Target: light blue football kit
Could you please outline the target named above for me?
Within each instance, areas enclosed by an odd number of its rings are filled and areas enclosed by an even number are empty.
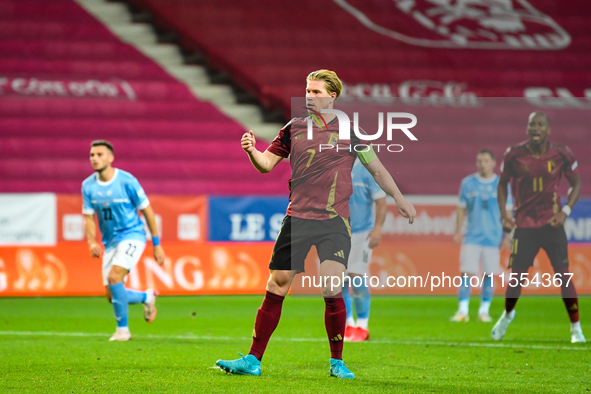
[[[461,184],[458,207],[467,209],[467,219],[466,230],[464,238],[464,244],[468,244],[493,247],[499,247],[503,237],[503,232],[497,198],[497,187],[499,180],[498,174],[494,174],[489,178],[483,178],[477,173],[468,176],[463,179]],[[507,208],[512,210],[512,201],[510,191],[507,201]]]
[[[350,219],[352,234],[363,232],[368,232],[372,230],[375,224],[375,216],[373,210],[373,204],[375,200],[386,197],[386,193],[379,187],[371,175],[358,159],[356,160],[352,170],[352,176],[353,194],[351,195],[349,204],[351,214]]]
[[[136,178],[126,171],[115,169],[112,179],[107,182],[100,181],[96,173],[88,177],[82,184],[83,208],[83,214],[90,215],[97,214],[102,237],[102,242],[107,252],[124,240],[130,240],[147,241],[143,223],[139,217],[138,210],[143,210],[150,204],[146,195]]]
[[[460,259],[461,272],[471,275],[480,275],[480,262],[482,265],[482,272],[488,275],[500,273],[500,252],[499,248],[504,235],[497,198],[497,186],[500,178],[495,174],[488,178],[481,177],[477,172],[466,177],[462,180],[460,189],[458,207],[466,209],[467,218],[464,238],[461,250]],[[488,315],[488,309],[494,293],[494,282],[492,276],[487,276],[482,284],[481,303],[481,314]],[[471,290],[469,275],[463,278],[462,285],[459,290],[460,310],[466,314]],[[510,191],[506,204],[507,210],[513,209]]]
[[[100,181],[97,172],[83,181],[82,185],[83,207],[83,215],[97,215],[103,243],[105,250],[103,257],[103,282],[109,288],[118,328],[128,328],[128,304],[134,304],[146,302],[147,293],[125,289],[124,283],[109,284],[108,275],[113,265],[121,266],[129,271],[135,267],[145,247],[146,239],[144,225],[139,216],[138,211],[147,208],[150,203],[145,193],[136,178],[126,171],[114,169],[113,177],[107,182]]]
[[[352,232],[350,253],[348,263],[347,273],[361,275],[367,274],[369,262],[371,258],[372,250],[369,246],[368,235],[375,225],[375,214],[373,208],[375,200],[386,197],[386,193],[379,187],[371,175],[358,159],[356,160],[352,170],[352,177],[353,193],[350,198],[349,206],[351,214],[350,221]],[[347,325],[353,325],[353,303],[350,297],[349,288],[352,287],[355,306],[355,311],[357,315],[357,324],[366,329],[370,310],[370,294],[367,283],[357,280],[351,285],[346,280],[343,287],[344,298],[347,310]]]

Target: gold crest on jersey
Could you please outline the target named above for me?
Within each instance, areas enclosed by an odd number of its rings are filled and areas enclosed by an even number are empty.
[[[330,132],[328,138],[328,144],[334,144],[338,142],[338,138],[339,136],[338,132]]]

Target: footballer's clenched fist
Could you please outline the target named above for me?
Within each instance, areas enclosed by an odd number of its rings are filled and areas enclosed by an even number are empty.
[[[254,151],[256,142],[253,131],[251,130],[247,133],[243,134],[241,141],[242,149],[246,151],[247,153],[251,153]]]

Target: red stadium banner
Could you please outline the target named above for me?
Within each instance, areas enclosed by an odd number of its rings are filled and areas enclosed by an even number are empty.
[[[367,281],[373,295],[440,296],[455,296],[461,283],[459,258],[460,247],[450,242],[383,242],[373,250]],[[530,284],[523,288],[523,295],[553,295],[560,296],[560,281],[571,281],[575,286],[579,294],[591,294],[591,244],[582,245],[569,245],[569,256],[571,277],[555,277],[546,252],[540,251],[528,273],[527,278]],[[306,273],[296,276],[292,286],[292,294],[301,295],[320,294],[318,271],[318,259],[315,249],[312,249],[306,261]],[[508,267],[509,253],[505,252],[501,257],[502,272],[494,276],[495,282],[495,294],[503,295],[508,286],[516,284],[516,279],[512,279]],[[479,287],[483,275],[472,280],[472,287]],[[473,289],[473,294],[479,294],[480,289]]]
[[[207,240],[207,196],[192,197],[174,196],[150,195],[149,198],[155,214],[161,240],[165,242],[171,241],[196,242],[200,243]],[[59,194],[57,200],[57,220],[58,242],[85,241],[84,228],[84,222],[82,212],[82,197],[78,195],[69,195]]]
[[[272,243],[210,244],[193,244],[182,242],[162,242],[168,258],[163,266],[158,266],[153,257],[151,245],[148,244],[136,268],[127,277],[127,287],[138,290],[154,287],[162,294],[190,295],[199,294],[257,294],[264,293],[268,274],[268,264],[272,248]],[[80,242],[63,242],[54,247],[8,247],[0,249],[0,296],[87,296],[104,294],[101,269],[103,259],[92,259],[87,244]]]
[[[163,243],[167,256],[167,262],[161,267],[155,264],[149,243],[136,268],[128,277],[127,287],[140,290],[155,286],[162,294],[188,295],[205,294],[264,294],[268,273],[268,263],[271,255],[272,243],[213,243],[193,244],[181,242]],[[63,242],[54,247],[8,247],[0,249],[0,296],[55,296],[102,295],[104,291],[101,274],[101,259],[91,259],[87,244],[80,242]],[[374,250],[369,269],[369,277],[378,278],[379,286],[371,285],[373,295],[456,295],[459,273],[459,246],[449,243],[384,242]],[[571,279],[580,294],[591,294],[591,245],[569,245]],[[553,278],[553,272],[545,252],[539,252],[527,278],[534,281],[537,275],[540,286],[531,285],[524,289],[524,294],[559,294],[560,290]],[[313,277],[318,275],[317,260],[314,247],[307,258],[306,272],[297,276],[293,283],[292,294],[320,294],[320,288],[313,286]],[[502,294],[510,282],[509,272],[505,269],[502,277],[495,275],[496,294]],[[502,257],[502,266],[506,267],[509,255],[505,253]],[[302,286],[305,276],[310,278],[311,285]]]

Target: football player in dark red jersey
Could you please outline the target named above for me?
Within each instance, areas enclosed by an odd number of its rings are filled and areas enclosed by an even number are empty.
[[[381,188],[395,199],[398,211],[412,224],[417,211],[403,196],[390,175],[371,148],[358,153],[353,147],[361,141],[353,134],[349,140],[340,140],[338,120],[334,114],[323,114],[323,121],[313,125],[312,139],[308,138],[308,118],[294,118],[280,130],[279,134],[265,152],[256,151],[254,134],[251,130],[243,135],[241,143],[254,167],[262,173],[270,172],[280,161],[289,156],[292,169],[290,183],[290,203],[274,247],[269,266],[270,271],[265,298],[256,315],[252,344],[249,354],[237,360],[219,360],[215,363],[226,372],[247,375],[261,375],[260,362],[269,340],[279,321],[284,298],[289,290],[295,274],[304,271],[304,261],[311,247],[316,246],[320,260],[320,278],[342,278],[347,266],[351,236],[349,202],[352,191],[351,170],[357,156]],[[325,303],[325,325],[331,350],[330,375],[340,378],[353,379],[355,375],[347,369],[342,360],[342,353],[346,319],[346,309],[340,285],[334,289],[330,280],[321,287]],[[316,115],[323,109],[332,109],[334,102],[341,92],[342,84],[335,72],[327,70],[319,70],[307,75],[306,104],[310,114]]]
[[[508,326],[515,316],[515,306],[521,293],[522,283],[535,278],[528,278],[527,274],[540,248],[545,249],[556,275],[548,278],[538,278],[539,282],[560,285],[562,297],[571,321],[571,343],[586,342],[580,325],[577,293],[569,269],[567,238],[564,227],[565,220],[578,200],[581,190],[581,181],[577,169],[578,164],[569,148],[549,142],[548,137],[551,131],[549,118],[544,112],[534,112],[529,117],[527,131],[528,141],[509,148],[505,154],[498,186],[498,203],[505,232],[515,229],[512,243],[509,267],[519,279],[509,283],[506,291],[505,310],[492,331],[492,339],[501,340],[505,334]],[[509,180],[513,189],[515,216],[514,220],[508,219],[505,213],[505,206]],[[571,187],[566,204],[562,207],[558,193],[560,180],[564,174]],[[554,277],[559,277],[561,281],[554,281]]]

